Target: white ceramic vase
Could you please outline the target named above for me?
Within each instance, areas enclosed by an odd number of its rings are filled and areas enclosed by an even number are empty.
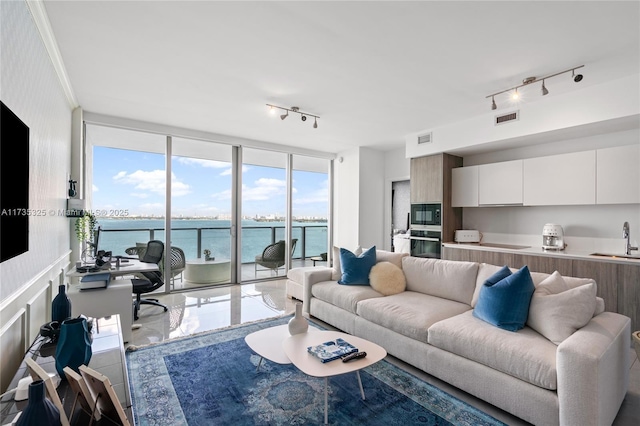
[[[308,323],[306,319],[302,315],[302,302],[296,302],[295,317],[291,318],[288,324],[289,334],[293,335],[307,332],[308,328]]]

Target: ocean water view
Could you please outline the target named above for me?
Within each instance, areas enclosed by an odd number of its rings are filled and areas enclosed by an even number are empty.
[[[231,222],[227,220],[201,219],[179,219],[173,218],[171,224],[172,229],[171,234],[172,246],[182,248],[187,259],[204,257],[203,251],[208,248],[216,259],[230,259],[230,230]],[[98,218],[98,225],[101,229],[98,245],[100,250],[111,251],[115,255],[123,255],[128,247],[135,247],[137,243],[145,243],[152,239],[164,240],[164,219],[132,219]],[[253,263],[256,255],[262,254],[264,248],[273,241],[284,239],[285,222],[242,220],[242,263]],[[292,238],[298,239],[293,258],[317,256],[327,252],[327,222],[297,222],[292,223]],[[201,253],[198,253],[198,238],[200,234]],[[304,249],[302,245],[303,236],[304,236]]]

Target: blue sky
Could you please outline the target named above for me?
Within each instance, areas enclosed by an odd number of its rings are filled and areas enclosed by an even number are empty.
[[[101,147],[94,147],[93,180],[93,211],[128,210],[128,215],[164,215],[165,185],[165,172],[164,155],[152,153]],[[172,216],[215,216],[219,214],[231,214],[231,163],[182,157],[172,157]],[[286,181],[285,170],[261,166],[243,165],[243,216],[285,215]],[[293,171],[293,215],[300,217],[306,216],[327,217],[328,199],[328,174],[311,172]]]

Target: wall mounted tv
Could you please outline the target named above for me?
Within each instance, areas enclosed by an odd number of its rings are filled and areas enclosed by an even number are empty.
[[[10,259],[28,251],[29,246],[29,128],[4,103],[0,101],[0,237],[0,263]]]

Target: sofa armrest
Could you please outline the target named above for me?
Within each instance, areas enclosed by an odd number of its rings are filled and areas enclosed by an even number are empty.
[[[591,319],[587,325],[576,332],[558,346],[557,355],[557,371],[560,425],[597,425],[612,424],[628,389],[629,379],[630,337],[630,318],[611,312],[604,312]]]
[[[302,267],[298,268],[294,268],[289,271],[287,275],[289,280],[291,280],[303,286],[303,306],[302,308],[304,313],[309,314],[309,308],[311,296],[311,286],[316,283],[331,280],[332,274],[332,268],[324,267]]]

